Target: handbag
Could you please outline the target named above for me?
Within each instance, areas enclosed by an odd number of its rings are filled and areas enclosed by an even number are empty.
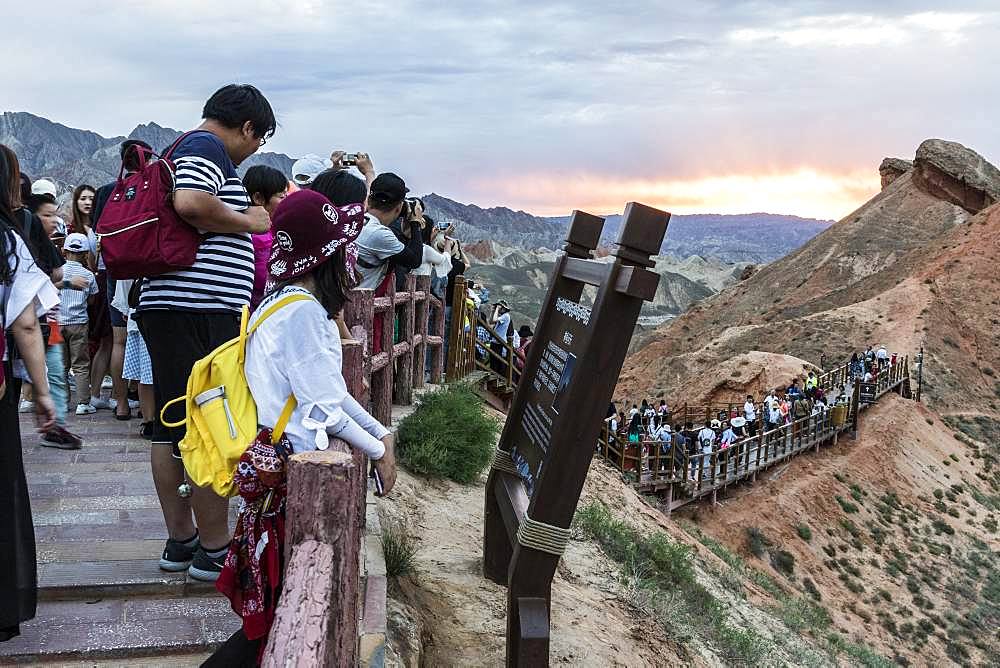
[[[111,274],[119,279],[135,279],[157,275],[193,265],[203,236],[177,214],[172,203],[175,184],[175,167],[170,158],[180,142],[193,133],[184,133],[161,157],[138,145],[130,147],[128,151],[137,151],[139,170],[125,175],[125,166],[128,155],[123,160],[115,186],[97,222],[97,232],[104,261]]]

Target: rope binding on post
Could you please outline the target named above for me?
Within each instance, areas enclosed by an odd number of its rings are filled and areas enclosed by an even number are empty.
[[[501,449],[498,446],[495,451],[491,467],[496,470],[512,474],[519,477],[520,474],[509,452]]]
[[[564,553],[571,533],[570,529],[547,524],[533,519],[526,515],[518,528],[517,541],[521,546],[533,549],[560,557]]]

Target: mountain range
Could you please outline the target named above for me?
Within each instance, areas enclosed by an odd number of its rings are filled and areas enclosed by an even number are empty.
[[[81,182],[98,186],[117,177],[120,162],[117,148],[125,138],[142,139],[158,150],[164,150],[182,133],[152,122],[136,126],[127,136],[107,138],[87,130],[75,129],[26,112],[5,112],[0,115],[0,142],[10,146],[19,156],[22,170],[33,178],[45,177],[55,181],[65,193]],[[763,264],[784,256],[827,228],[833,222],[812,219],[763,213],[736,215],[703,214],[673,217],[661,252],[679,257],[693,256],[714,257],[724,262]],[[463,204],[433,193],[423,198],[429,213],[437,219],[455,222],[458,236],[467,241],[495,241],[503,245],[527,250],[561,248],[569,217],[541,217],[504,207],[482,208],[473,204]],[[294,159],[282,153],[261,152],[248,159],[241,167],[241,174],[252,165],[267,164],[289,175]],[[601,242],[609,246],[615,239],[621,227],[621,215],[609,215]]]

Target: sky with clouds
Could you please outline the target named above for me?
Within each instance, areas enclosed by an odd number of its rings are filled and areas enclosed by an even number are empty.
[[[182,130],[197,124],[202,102],[221,84],[233,81],[256,83],[273,103],[281,126],[267,148],[294,155],[338,149],[371,151],[379,169],[399,172],[416,192],[435,192],[484,206],[505,205],[544,215],[563,215],[575,207],[599,213],[620,211],[627,200],[638,200],[680,213],[765,211],[831,218],[843,217],[879,189],[877,166],[884,155],[911,157],[920,141],[933,136],[959,141],[1000,162],[1000,134],[994,129],[991,87],[1000,68],[1000,5],[994,1],[680,2],[534,1],[441,3],[373,0],[173,0],[169,3],[49,0],[42,14],[30,3],[9,3],[2,11],[7,25],[21,27],[5,33],[5,67],[0,70],[0,109],[29,112],[112,137],[150,120]]]

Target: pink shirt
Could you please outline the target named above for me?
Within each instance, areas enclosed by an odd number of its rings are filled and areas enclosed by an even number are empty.
[[[255,267],[254,276],[254,285],[251,297],[250,308],[252,312],[262,299],[264,288],[268,278],[268,270],[267,265],[271,251],[273,239],[273,232],[269,230],[263,234],[252,234]]]

